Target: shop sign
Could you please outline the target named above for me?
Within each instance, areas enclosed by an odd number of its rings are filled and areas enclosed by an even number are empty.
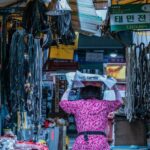
[[[74,46],[75,45],[64,45],[60,44],[59,46],[51,46],[49,56],[50,59],[62,59],[69,60],[73,60],[74,54],[74,49],[75,51]]]
[[[110,10],[111,15],[110,17],[111,31],[131,30],[140,29],[150,29],[150,4],[133,4],[131,5],[116,5],[111,7]]]

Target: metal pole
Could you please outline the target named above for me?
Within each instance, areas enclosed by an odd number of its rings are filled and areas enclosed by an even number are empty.
[[[1,35],[0,36],[0,137],[1,135],[1,73],[2,69],[1,71],[2,67],[1,64],[2,66],[2,34],[0,33]],[[1,26],[0,32],[2,31],[2,23],[1,21],[1,25],[0,28]]]
[[[6,45],[7,29],[7,25],[6,20],[7,22],[7,16],[5,15],[3,15],[2,24],[2,31],[1,42],[1,46],[0,48],[1,52],[0,50],[1,55],[0,56],[1,56],[0,61],[1,59],[0,65],[1,63],[0,74],[0,136],[2,132],[2,125],[3,121],[2,123],[1,108],[2,104],[6,103],[5,102],[5,88],[4,73],[4,67],[5,67],[4,65],[6,57]]]
[[[2,75],[1,73],[2,77],[1,85],[2,93],[2,98],[1,96],[2,100],[2,103],[5,103],[5,88],[4,73],[5,68],[4,64],[5,66],[6,54],[6,46],[7,42],[6,44],[7,30],[7,16],[5,15],[3,16],[2,29],[2,73],[1,71]]]

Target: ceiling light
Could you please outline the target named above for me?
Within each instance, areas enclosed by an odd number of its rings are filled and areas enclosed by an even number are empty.
[[[110,57],[114,58],[117,57],[117,53],[112,53],[111,52]]]

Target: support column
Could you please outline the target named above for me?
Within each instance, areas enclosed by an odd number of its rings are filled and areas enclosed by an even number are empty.
[[[6,46],[7,42],[6,44],[7,40],[6,42],[7,34],[7,15],[3,15],[2,24],[2,33],[1,42],[0,46],[1,44],[0,51],[0,58],[1,56],[0,61],[1,61],[0,64],[1,64],[0,69],[0,136],[2,132],[2,120],[1,109],[1,105],[5,103],[6,96],[5,95],[5,88],[4,73],[4,69],[5,65],[4,67],[6,56]]]

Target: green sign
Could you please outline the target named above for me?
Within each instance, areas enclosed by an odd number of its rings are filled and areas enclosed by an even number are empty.
[[[131,30],[140,29],[150,29],[150,4],[133,4],[131,5],[116,5],[111,7],[110,10],[111,15],[110,17],[111,31]]]

